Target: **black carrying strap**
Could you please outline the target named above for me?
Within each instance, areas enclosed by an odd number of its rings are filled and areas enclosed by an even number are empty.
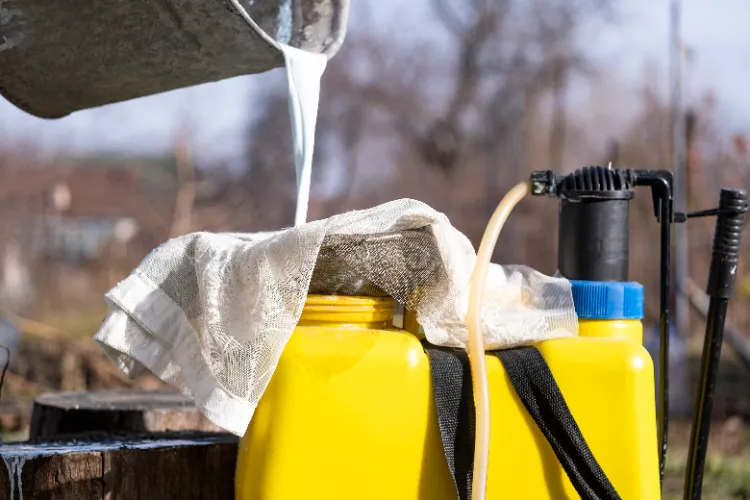
[[[494,352],[500,359],[520,399],[548,441],[575,489],[583,500],[620,500],[619,496],[593,455],[566,403],[549,367],[539,351],[531,346]]]
[[[582,500],[620,500],[619,496],[594,457],[583,437],[545,360],[535,347],[523,347],[495,352],[501,361],[520,399],[549,443],[574,487]],[[467,354],[463,350],[446,349],[425,345],[429,357],[441,436],[446,457],[457,491],[459,500],[470,500],[475,432],[475,412],[471,379]]]
[[[475,408],[473,394],[473,388],[468,357],[466,351],[442,348],[424,344],[429,358],[433,388],[443,449],[447,460],[459,500],[470,500],[472,482],[475,432]]]

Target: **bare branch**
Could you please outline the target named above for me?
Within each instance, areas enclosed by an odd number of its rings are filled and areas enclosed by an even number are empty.
[[[461,38],[465,37],[472,27],[469,26],[465,26],[464,23],[453,10],[453,6],[456,2],[448,0],[432,0],[431,5],[436,16],[440,21],[444,28],[458,37]]]

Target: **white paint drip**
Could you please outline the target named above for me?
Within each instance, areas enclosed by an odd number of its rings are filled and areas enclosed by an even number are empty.
[[[7,0],[0,0],[0,27],[9,25],[15,17],[19,16],[20,12],[18,9],[10,9],[4,6],[3,4],[7,3]],[[17,46],[22,39],[21,35],[16,33],[12,35],[4,35],[0,34],[0,51],[7,50]]]
[[[277,21],[277,28],[275,40],[279,43],[284,45],[290,42],[292,35],[292,0],[282,0],[279,10]]]
[[[7,39],[6,37],[0,36],[0,41],[2,41],[2,43],[0,43],[0,51],[2,51],[10,49],[18,45],[15,41],[11,39]]]
[[[291,122],[297,184],[297,202],[295,216],[295,226],[299,226],[307,221],[311,179],[311,174],[320,91],[320,82],[328,60],[325,54],[314,53],[281,44],[280,46],[285,57],[288,81],[288,97]]]
[[[76,441],[39,444],[21,443],[7,443],[0,447],[0,455],[7,464],[9,460],[20,459],[25,460],[43,456],[51,456],[69,453],[79,453],[109,451],[126,449],[131,450],[146,450],[167,447],[174,448],[178,447],[217,444],[232,442],[233,438],[219,434],[211,437],[203,437],[199,440],[187,439],[156,439],[137,441],[125,441],[115,440],[103,442]]]
[[[10,500],[15,500],[15,492],[18,491],[18,500],[23,500],[22,477],[22,473],[23,467],[27,460],[27,458],[22,456],[3,456],[3,460],[5,463],[8,473],[10,488],[9,496]]]
[[[4,26],[9,24],[14,18],[18,17],[22,12],[18,9],[10,9],[4,6],[7,2],[7,0],[0,0],[0,26]]]
[[[0,0],[0,26],[8,24],[12,19],[14,15],[14,11],[3,6],[8,0]]]

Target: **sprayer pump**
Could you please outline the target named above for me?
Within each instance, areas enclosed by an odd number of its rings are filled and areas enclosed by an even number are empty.
[[[700,499],[714,388],[718,367],[728,300],[731,296],[735,283],[744,213],[749,209],[745,190],[721,189],[718,208],[688,214],[673,211],[673,177],[670,171],[615,169],[611,167],[589,166],[564,176],[557,176],[551,171],[538,171],[531,174],[531,195],[560,199],[558,266],[561,274],[573,282],[585,284],[590,282],[623,283],[628,282],[630,202],[635,196],[635,186],[651,187],[655,217],[660,224],[660,333],[658,441],[660,445],[660,476],[663,482],[668,432],[668,385],[670,264],[671,224],[686,222],[689,218],[716,215],[717,219],[707,291],[710,303],[691,438],[685,487],[685,499]]]

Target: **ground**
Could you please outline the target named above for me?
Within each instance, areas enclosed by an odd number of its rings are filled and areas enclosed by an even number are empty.
[[[710,500],[750,499],[750,431],[744,421],[737,416],[723,421],[718,421],[713,423],[703,489],[703,499]],[[690,422],[672,422],[670,436],[670,450],[665,480],[663,500],[673,500],[682,499],[682,494],[690,428]]]

